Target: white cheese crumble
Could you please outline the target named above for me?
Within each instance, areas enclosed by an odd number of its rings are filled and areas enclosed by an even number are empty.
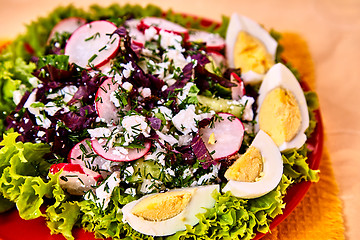
[[[102,127],[98,127],[100,128],[90,129],[87,130],[91,137],[92,138],[97,138],[104,137],[106,138],[111,136],[111,130],[108,128]]]
[[[124,135],[125,139],[124,147],[125,146],[126,146],[132,142],[135,138],[141,134],[142,134],[146,137],[149,137],[151,128],[150,127],[147,123],[145,117],[141,115],[131,115],[129,116],[125,116],[122,121],[122,126],[125,131]]]
[[[130,92],[132,90],[133,86],[132,84],[128,82],[124,82],[122,85],[122,88],[125,89],[125,90]]]
[[[240,100],[243,105],[245,105],[246,104],[242,118],[243,120],[247,120],[249,121],[253,120],[254,114],[252,109],[252,105],[253,105],[255,101],[254,98],[246,96],[243,96]]]
[[[121,181],[119,177],[119,172],[113,172],[107,179],[107,180],[100,185],[95,191],[95,196],[90,193],[84,196],[85,200],[91,200],[102,207],[102,209],[106,209],[110,200],[111,195],[115,187],[119,185],[120,181]]]
[[[155,113],[160,113],[164,116],[165,120],[169,121],[173,118],[173,114],[171,110],[171,109],[168,108],[164,106],[160,106],[158,107],[153,109],[152,112]]]
[[[221,164],[216,164],[218,165],[212,165],[212,172],[206,174],[201,176],[197,182],[198,182],[198,185],[201,185],[211,180],[212,179],[216,178],[218,177],[218,173],[220,169]]]
[[[47,113],[48,115],[52,116],[56,115],[54,114],[61,109],[63,108],[61,107],[56,106],[54,102],[49,102],[45,105],[45,109],[44,109]]]
[[[165,166],[165,157],[166,151],[159,145],[160,144],[156,142],[154,143],[155,147],[155,151],[154,152],[150,152],[144,156],[144,158],[147,162],[147,160],[152,160],[158,163],[162,166]]]
[[[182,110],[177,114],[173,117],[172,122],[176,128],[178,130],[184,134],[185,135],[186,135],[192,132],[197,132],[198,130],[197,126],[197,122],[202,120],[206,118],[211,118],[214,113],[212,112],[208,113],[196,114],[195,109],[195,105],[189,105],[187,108]]]
[[[151,96],[151,89],[149,88],[143,88],[142,90],[141,88],[140,95],[144,98],[146,98]]]
[[[157,34],[157,30],[153,27],[152,26],[150,27],[144,31],[145,42],[146,41],[157,40],[158,36]]]
[[[132,72],[133,70],[134,72],[134,69],[131,62],[129,62],[126,64],[121,63],[120,66],[124,68],[122,72],[123,76],[123,77],[128,78],[129,78]]]
[[[175,48],[178,51],[184,52],[185,51],[182,47],[181,42],[182,44],[182,37],[179,35],[169,32],[162,30],[159,33],[161,39],[160,40],[160,46],[164,49],[168,49],[171,47]]]
[[[71,85],[72,86],[66,86],[63,88],[59,90],[55,93],[50,94],[46,97],[49,99],[54,99],[61,96],[62,98],[63,96],[63,101],[64,103],[68,103],[73,97],[74,95],[78,90],[79,89],[75,86]]]
[[[254,98],[244,95],[241,99],[237,100],[228,101],[227,103],[231,105],[240,105],[245,106],[245,108],[243,112],[242,118],[243,120],[252,121],[254,116],[253,110],[252,109],[252,105],[253,105],[255,101]]]
[[[183,69],[187,64],[191,62],[191,58],[185,58],[183,54],[179,51],[175,49],[170,49],[166,52],[164,53],[163,58],[168,58],[166,59],[172,60],[175,67],[176,68],[178,68]]]
[[[116,95],[117,95],[118,91],[114,90],[116,91],[111,92],[110,95],[110,100],[114,105],[115,107],[119,108],[121,106],[120,103],[120,102]]]
[[[161,181],[153,179],[144,179],[144,181],[143,181],[141,186],[140,191],[141,192],[145,194],[147,194],[153,192],[155,190],[157,190],[156,186],[159,185],[163,184],[162,183]]]
[[[192,86],[195,85],[193,82],[188,82],[183,88],[181,92],[179,92],[177,96],[178,104],[181,104],[187,97],[189,93]]]
[[[166,142],[173,146],[173,145],[178,144],[178,140],[175,137],[171,135],[163,134],[162,132],[158,131],[156,131],[156,133],[159,137],[160,142],[163,144]]]
[[[123,192],[126,194],[130,194],[128,195],[135,196],[136,194],[136,189],[134,188],[128,188]]]

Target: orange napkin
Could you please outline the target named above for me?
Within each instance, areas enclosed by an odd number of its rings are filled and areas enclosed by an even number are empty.
[[[262,239],[267,240],[309,240],[314,239],[319,240],[340,239],[344,239],[344,224],[342,214],[342,205],[338,196],[339,190],[336,182],[329,155],[325,147],[320,165],[320,182],[312,184],[309,191],[301,202],[289,216],[269,234]],[[313,62],[306,43],[300,36],[294,33],[283,33],[283,38],[281,42],[285,49],[283,55],[284,59],[290,61],[295,68],[299,71],[304,81],[306,81],[313,90],[315,83],[315,72]]]
[[[0,53],[10,42],[10,40],[0,39]]]

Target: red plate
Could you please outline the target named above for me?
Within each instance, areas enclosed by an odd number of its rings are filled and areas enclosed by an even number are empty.
[[[61,234],[51,235],[44,218],[39,218],[32,220],[24,220],[19,217],[18,211],[15,209],[0,215],[0,240],[16,240],[20,239],[35,240],[64,240],[65,238]],[[283,211],[283,214],[274,218],[270,225],[270,229],[274,228],[284,220],[294,209],[304,197],[311,185],[311,182],[303,182],[293,185],[288,189],[287,194],[284,198],[286,205]],[[311,169],[318,169],[322,155],[323,145],[323,126],[320,111],[318,110],[315,112],[318,123],[312,136],[307,142],[309,148],[314,150],[308,154],[308,163]],[[90,232],[86,232],[81,229],[74,229],[73,234],[76,240],[88,240],[95,239],[94,234]],[[204,26],[211,26],[214,22],[204,18],[201,22]],[[266,234],[258,233],[255,237],[256,240],[261,238]],[[307,90],[310,88],[304,83],[303,89]],[[184,14],[184,16],[190,16],[188,15]]]
[[[51,235],[49,230],[46,225],[44,218],[39,218],[27,221],[20,218],[18,213],[15,209],[11,211],[0,215],[0,240],[16,240],[20,239],[37,240],[41,239],[56,240],[64,240],[65,238],[61,235]],[[302,182],[293,185],[288,189],[287,194],[284,198],[286,205],[282,214],[274,218],[270,225],[270,229],[274,228],[286,218],[290,214],[303,198],[311,185],[311,182]],[[316,111],[316,116],[318,123],[314,133],[308,141],[309,147],[314,150],[308,154],[308,162],[311,169],[318,169],[322,155],[323,143],[323,126],[320,111]],[[75,238],[79,240],[86,240],[95,239],[93,233],[83,231],[82,229],[75,229],[73,233]],[[265,234],[258,233],[254,239],[261,239]]]

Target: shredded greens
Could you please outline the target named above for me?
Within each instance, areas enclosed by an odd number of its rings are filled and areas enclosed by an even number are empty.
[[[193,226],[188,226],[186,230],[167,237],[157,237],[147,236],[137,232],[122,220],[121,208],[126,204],[138,198],[126,193],[121,187],[115,187],[110,200],[109,207],[104,210],[100,208],[92,201],[72,198],[62,190],[59,184],[59,176],[60,172],[54,175],[47,173],[52,162],[44,159],[44,155],[49,153],[51,146],[41,143],[24,143],[16,140],[20,134],[8,132],[4,134],[0,146],[0,212],[5,211],[16,205],[21,217],[25,219],[32,219],[44,216],[52,234],[62,233],[67,239],[74,239],[72,235],[72,229],[77,226],[93,232],[97,238],[128,239],[251,239],[259,232],[266,233],[273,218],[282,213],[285,206],[283,199],[289,186],[300,181],[318,181],[318,171],[310,169],[306,161],[308,151],[305,146],[298,150],[291,151],[283,154],[284,172],[281,182],[276,189],[259,198],[248,200],[236,198],[227,193],[223,194],[214,192],[213,196],[216,201],[215,207],[202,214],[198,214],[199,224]],[[33,56],[38,56],[40,68],[49,65],[55,65],[59,69],[67,71],[67,60],[65,56],[45,55],[47,50],[45,46],[48,35],[55,24],[64,18],[72,16],[82,17],[90,21],[108,18],[116,24],[121,24],[130,16],[136,18],[147,16],[163,16],[163,11],[159,8],[152,5],[143,8],[137,5],[128,5],[120,6],[115,4],[108,7],[92,6],[87,12],[73,6],[61,7],[52,12],[48,17],[39,19],[27,26],[27,32],[16,39],[0,56],[0,133],[5,133],[4,119],[16,106],[13,101],[14,91],[20,90],[24,93],[33,87],[29,80],[36,66],[29,60]],[[164,14],[167,19],[185,26],[219,33],[224,38],[229,19],[224,17],[220,26],[213,24],[204,27],[201,20],[175,13],[170,10]],[[307,132],[308,137],[314,130],[316,122],[313,112],[318,106],[316,94],[310,92],[306,94],[309,106],[310,116],[310,126]],[[137,165],[139,171],[147,171],[154,176],[161,171],[155,166],[145,162]],[[189,97],[184,101],[190,103],[197,103],[203,101],[196,97],[200,90],[194,86],[190,90]],[[186,186],[186,181],[173,179],[169,176],[161,175],[171,184]],[[164,122],[165,118],[163,114],[157,113],[154,123]],[[130,183],[140,181],[136,174],[127,178]],[[228,94],[225,90],[218,87],[219,94]]]

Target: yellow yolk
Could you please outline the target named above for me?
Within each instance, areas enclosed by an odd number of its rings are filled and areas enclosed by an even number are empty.
[[[301,116],[300,109],[298,105],[297,101],[294,96],[290,91],[280,88],[276,88],[267,94],[260,108],[259,115],[259,125],[260,129],[266,132],[273,140],[276,144],[278,146],[293,139],[297,134],[301,126]]]
[[[271,56],[266,49],[263,43],[258,39],[243,31],[238,34],[236,42],[234,46],[234,64],[236,68],[241,68],[242,72],[247,72],[252,70],[252,71],[257,73],[262,74],[266,73],[271,66],[275,64]]]
[[[193,193],[186,191],[175,191],[169,192],[156,194],[152,196],[148,197],[136,204],[132,210],[132,214],[136,216],[141,217],[146,220],[151,221],[163,221],[172,218],[177,215],[183,211],[190,201]]]
[[[208,143],[211,144],[215,144],[216,140],[215,138],[215,134],[213,133],[211,133],[210,137],[209,135]]]
[[[229,180],[233,180],[243,182],[254,182],[260,177],[263,167],[263,161],[262,156],[260,152],[256,147],[252,146],[250,146],[247,151],[232,164],[225,173],[225,177]]]

